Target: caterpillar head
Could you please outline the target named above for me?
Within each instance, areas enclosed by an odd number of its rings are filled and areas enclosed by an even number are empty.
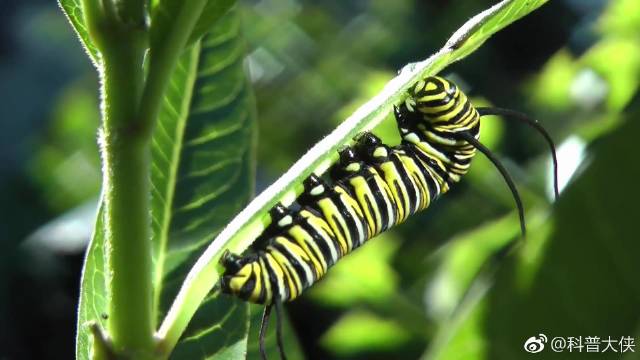
[[[433,76],[418,81],[409,91],[409,96],[405,101],[404,106],[408,112],[418,114],[420,119],[428,126],[436,127],[441,126],[449,126],[463,123],[466,119],[465,114],[469,113],[470,108],[470,104],[464,93],[461,92],[455,84],[441,77]]]
[[[223,254],[220,261],[226,270],[220,280],[221,291],[224,293],[233,295],[245,300],[250,300],[255,284],[255,280],[253,277],[253,272],[252,263],[226,250]]]

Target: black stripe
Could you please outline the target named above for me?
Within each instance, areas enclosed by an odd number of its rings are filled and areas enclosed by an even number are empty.
[[[363,235],[365,239],[368,237],[365,219],[357,217],[357,214],[351,215],[348,204],[342,201],[338,192],[334,192],[335,194],[333,198],[334,202],[338,208],[339,211],[345,221],[348,230],[351,236],[352,249],[356,249],[363,240],[364,239],[360,239],[357,228],[358,222],[362,227],[363,231]],[[345,186],[339,182],[335,187],[340,187],[346,191]],[[354,213],[357,213],[354,208]]]
[[[405,166],[400,157],[401,156],[398,152],[398,149],[394,148],[391,160],[400,175],[408,196],[409,200],[409,209],[408,213],[410,215],[416,212],[417,208],[416,204],[418,195],[418,191],[417,187]]]
[[[303,288],[298,288],[297,284],[291,274],[292,269],[290,269],[276,259],[275,260],[275,264],[279,267],[283,274],[283,282],[284,286],[287,291],[287,299],[291,299],[293,297],[293,293],[294,289],[298,295],[302,293]]]
[[[419,148],[410,143],[405,143],[409,146],[412,146],[415,154],[418,159],[422,161],[439,175],[444,181],[450,185],[454,183],[450,178],[449,172],[445,170],[440,167],[435,160],[434,160],[427,154]]]
[[[439,193],[439,186],[436,179],[433,176],[427,169],[427,164],[423,162],[418,159],[413,148],[409,148],[407,152],[408,156],[412,157],[421,171],[426,181],[428,192],[427,196],[429,196],[429,204],[433,201],[438,197]]]
[[[471,110],[471,102],[467,99],[464,103],[462,107],[454,116],[454,117],[443,123],[450,124],[455,124],[461,120],[464,116],[466,114]],[[424,115],[430,118],[437,119],[449,114],[455,110],[460,104],[461,98],[457,97],[451,107],[445,110],[438,112],[430,114],[426,114]],[[420,103],[419,107],[429,107],[432,106],[424,103]],[[426,106],[422,105],[425,104]]]
[[[399,196],[399,202],[402,202],[402,206],[402,207],[404,215],[402,219],[399,218],[399,217],[395,219],[395,223],[397,224],[402,222],[405,221],[408,216],[409,212],[407,206],[407,205],[404,200],[404,196],[402,196],[403,192],[401,187],[397,180],[393,179],[393,184],[390,184],[390,186],[395,188],[397,193]],[[399,208],[401,205],[397,204]]]
[[[277,275],[275,271],[271,266],[269,261],[265,257],[264,259],[265,269],[269,275],[269,278],[271,282],[272,302],[278,301],[279,298],[286,299],[291,299],[291,290],[288,285],[288,282],[286,276],[281,267],[276,259],[276,265],[278,265],[283,273],[283,284],[284,288],[280,288]]]
[[[322,253],[320,254],[327,264],[327,268],[334,264],[337,259],[333,259],[331,252],[330,245],[325,241],[323,236],[319,233],[309,221],[309,219],[302,219],[305,220],[300,222],[303,228],[312,238]],[[325,222],[324,218],[318,217],[317,220],[323,222]],[[334,241],[329,234],[326,234],[330,241]]]
[[[284,245],[283,243],[275,242],[272,246],[278,250],[292,265],[296,273],[301,280],[303,288],[311,286],[317,279],[315,272],[312,272],[312,276],[311,283],[307,283],[307,278],[306,273],[304,269],[304,265],[297,261],[297,260],[293,254],[293,250],[290,249],[291,245]]]
[[[372,236],[382,231],[382,224],[378,223],[377,219],[376,218],[376,211],[374,210],[377,210],[374,206],[371,201],[370,196],[366,195],[364,196],[365,204],[371,216],[373,224],[374,222],[375,228],[371,230],[371,234]],[[363,243],[370,239],[369,238],[368,236],[367,238],[363,240]]]
[[[379,185],[377,184],[375,175],[370,173],[371,174],[367,182],[372,193],[374,197],[375,205],[380,215],[380,219],[381,223],[378,224],[381,233],[387,229],[387,224],[391,215],[387,208],[387,202],[391,203],[392,207],[392,211],[396,210],[395,207],[395,202],[391,199],[389,197]],[[383,181],[381,178],[377,180]]]
[[[304,226],[307,221],[300,221],[304,219],[298,219],[299,223],[296,224],[306,233],[304,238],[302,239],[306,244],[310,252],[309,256],[315,258],[322,267],[321,261],[324,257],[321,248],[319,254],[314,247],[309,244],[312,243],[319,245],[313,235],[315,232],[307,227]],[[320,274],[316,272],[314,264],[313,267],[316,278],[320,278]],[[295,239],[294,235],[289,231],[291,238]],[[308,239],[309,241],[304,240]]]
[[[256,275],[254,271],[252,271],[250,275],[246,281],[244,283],[241,288],[239,292],[239,295],[242,299],[247,300],[249,299],[252,292],[255,287],[256,281]]]

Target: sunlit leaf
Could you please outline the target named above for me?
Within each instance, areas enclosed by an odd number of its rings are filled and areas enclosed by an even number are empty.
[[[235,359],[244,359],[247,351],[247,334],[249,330],[249,308],[246,304],[230,297],[212,294],[204,303],[185,332],[178,347],[173,352],[170,359],[216,359],[220,360]]]
[[[341,260],[322,281],[315,285],[309,293],[310,297],[323,305],[342,306],[351,306],[359,302],[364,301],[374,304],[384,303],[397,289],[399,280],[390,263],[393,256],[399,245],[399,240],[391,234],[387,233],[379,236],[357,251]]]
[[[152,201],[154,260],[154,279],[156,314],[158,321],[165,314],[188,269],[202,249],[229,219],[231,215],[240,210],[252,195],[254,174],[254,105],[244,72],[242,44],[239,37],[239,20],[235,13],[230,13],[215,29],[182,56],[171,77],[152,141]],[[206,300],[186,331],[182,342],[178,345],[174,358],[191,358],[197,348],[197,354],[225,358],[241,358],[246,351],[246,339],[249,323],[248,306],[243,303],[219,300],[213,295]],[[78,359],[87,359],[91,346],[85,323],[89,321],[104,322],[106,306],[102,218],[99,217],[94,238],[89,249],[83,277],[77,349]]]
[[[635,38],[640,30],[640,3],[634,0],[620,0],[609,2],[605,11],[599,22],[601,32],[605,34],[627,35]]]
[[[640,50],[640,45],[635,38],[610,37],[601,41],[589,50],[581,59],[581,65],[591,67],[596,73],[607,81],[609,87],[606,102],[609,109],[619,111],[628,103],[640,85]]]
[[[502,246],[519,236],[518,218],[512,212],[504,217],[489,223],[481,227],[452,239],[443,252],[444,256],[434,276],[429,282],[427,296],[427,310],[432,317],[441,320],[446,320],[450,317],[474,278],[481,270],[487,259]]]
[[[373,353],[383,351],[387,351],[398,347],[409,340],[409,334],[401,325],[394,322],[380,318],[369,312],[360,310],[356,310],[349,313],[342,318],[325,334],[321,340],[322,344],[333,353],[342,356],[347,356],[363,352],[368,352]]]
[[[84,17],[81,0],[58,0],[59,5],[65,14],[70,23],[77,34],[81,42],[87,53],[95,65],[97,62],[98,53],[89,36],[88,31],[84,22]]]
[[[152,14],[151,47],[156,48],[164,45],[172,33],[181,31],[184,24],[180,23],[180,18],[179,14],[187,7],[202,3],[202,11],[201,15],[196,22],[187,44],[189,45],[200,39],[204,34],[211,30],[217,21],[235,4],[236,0],[197,0],[193,1],[175,0],[158,0],[154,2]]]
[[[240,37],[240,22],[236,12],[229,12],[214,29],[182,56],[170,80],[152,142],[152,223],[155,258],[155,285],[158,322],[165,315],[188,270],[205,247],[229,220],[231,216],[242,208],[252,195],[254,178],[254,117],[253,102],[243,66],[244,51]],[[207,357],[233,358],[246,351],[246,338],[249,322],[247,304],[210,295],[196,314],[174,354],[174,359],[189,358],[195,353]]]
[[[551,58],[529,87],[528,93],[531,94],[531,101],[536,105],[540,107],[556,110],[557,111],[566,110],[571,107],[570,94],[571,86],[578,70],[575,63],[575,60],[567,50],[561,50]]]
[[[102,204],[100,204],[95,223],[94,233],[88,249],[83,270],[80,293],[77,327],[76,344],[76,359],[81,360],[90,359],[93,340],[88,330],[88,323],[95,320],[104,329],[106,325],[106,320],[108,316],[107,309],[107,299],[105,257],[104,250],[105,248],[104,229],[104,213]]]
[[[188,43],[192,43],[198,40],[206,33],[211,30],[213,24],[215,24],[233,5],[237,1],[233,0],[208,0],[206,5],[192,32],[190,39]]]

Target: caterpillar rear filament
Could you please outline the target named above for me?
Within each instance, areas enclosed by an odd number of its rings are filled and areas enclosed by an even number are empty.
[[[555,175],[557,166],[553,142],[541,126],[524,115],[509,110],[494,108],[475,108],[456,85],[440,77],[428,77],[416,83],[410,90],[406,102],[394,108],[394,112],[402,142],[396,147],[387,146],[371,133],[360,134],[354,146],[341,149],[338,163],[330,169],[327,180],[311,174],[304,182],[304,191],[296,200],[296,205],[288,207],[278,204],[270,211],[271,223],[243,257],[226,251],[220,259],[225,269],[221,282],[221,290],[247,301],[266,305],[260,333],[260,352],[265,359],[264,335],[272,305],[280,315],[280,304],[295,299],[316,282],[340,259],[383,231],[403,222],[411,215],[427,207],[440,196],[448,191],[466,173],[477,150],[483,152],[499,170],[512,192],[518,209],[523,237],[525,233],[524,211],[518,192],[508,173],[495,156],[479,142],[481,115],[504,115],[527,123],[542,133],[552,150]],[[277,334],[281,357],[285,358],[281,340],[280,321]],[[555,188],[557,197],[557,179]]]

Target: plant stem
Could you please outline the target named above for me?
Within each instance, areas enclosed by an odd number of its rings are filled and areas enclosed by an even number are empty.
[[[152,33],[149,55],[149,70],[146,84],[142,96],[140,108],[140,115],[141,119],[147,119],[150,126],[157,118],[164,92],[166,88],[174,67],[184,50],[188,40],[195,25],[200,17],[208,0],[185,0],[179,12],[175,14],[176,18],[171,27],[164,35],[162,41],[154,41],[154,37]],[[147,131],[151,131],[150,127]]]
[[[106,234],[107,282],[109,293],[108,309],[109,313],[108,330],[116,352],[132,358],[147,358],[153,347],[152,297],[151,274],[151,254],[149,200],[149,170],[150,166],[149,133],[141,130],[146,127],[138,117],[138,109],[143,83],[143,71],[142,62],[145,48],[143,34],[135,31],[122,32],[114,37],[106,49],[101,49],[103,56],[103,100],[104,118],[102,143]]]
[[[120,18],[122,22],[132,24],[144,24],[145,12],[145,0],[115,0],[114,2],[118,12]]]

